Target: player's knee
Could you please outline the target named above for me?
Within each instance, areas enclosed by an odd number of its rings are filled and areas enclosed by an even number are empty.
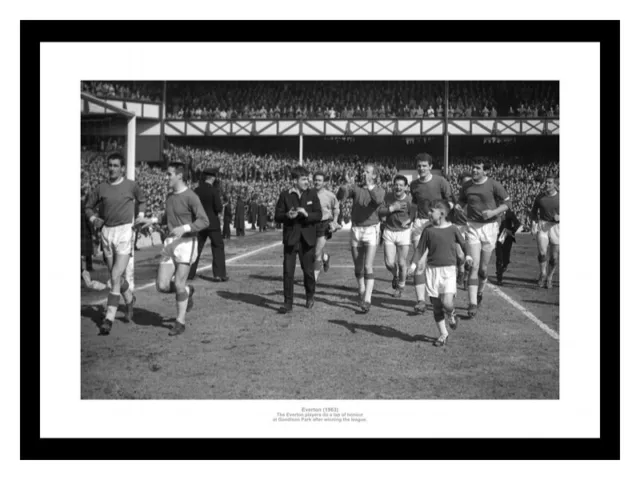
[[[443,308],[445,312],[450,313],[454,310],[454,304],[453,299],[444,298],[442,301]]]
[[[553,253],[550,257],[549,261],[549,265],[552,267],[556,267],[558,265],[559,261],[559,255],[557,252],[553,252]]]
[[[539,253],[538,256],[538,262],[541,263],[545,262],[546,260],[546,251],[543,253]]]
[[[480,268],[478,271],[478,278],[483,281],[487,279],[488,276],[486,268]]]

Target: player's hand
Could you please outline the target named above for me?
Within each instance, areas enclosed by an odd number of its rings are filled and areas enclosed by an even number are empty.
[[[538,232],[538,226],[537,222],[532,222],[531,229],[531,233],[532,235],[536,235]]]
[[[97,231],[101,229],[104,224],[104,220],[99,217],[95,217],[95,218],[93,221],[93,229]]]
[[[554,215],[554,221],[559,222],[559,214],[555,214],[557,215]]]
[[[506,234],[513,237],[514,236],[515,236],[512,230],[508,229],[505,228],[505,230]]]
[[[482,216],[484,220],[487,220],[495,216],[494,211],[492,210],[486,210],[482,212]]]
[[[171,231],[170,236],[174,237],[177,239],[181,238],[184,233],[186,233],[186,228],[185,230],[184,226],[178,226],[180,227],[176,227]]]
[[[413,276],[417,268],[417,266],[416,264],[412,262],[409,267],[407,271],[407,276]]]
[[[473,266],[473,258],[469,255],[468,254],[465,258],[465,265],[469,266],[469,267]]]
[[[308,213],[306,211],[303,207],[298,207],[296,211],[306,217],[308,217]]]
[[[152,218],[138,217],[134,223],[134,229],[139,229],[137,230],[142,231],[148,228],[154,223],[154,219]]]
[[[288,218],[293,219],[294,219],[297,217],[298,213],[298,211],[292,208],[287,214]]]

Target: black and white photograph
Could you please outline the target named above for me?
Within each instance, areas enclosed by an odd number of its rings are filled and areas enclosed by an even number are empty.
[[[80,82],[82,271],[81,276],[81,398],[93,399],[559,399],[560,328],[560,81],[125,81],[91,78]],[[329,420],[315,411],[289,413],[276,421]],[[367,421],[359,413],[343,412],[330,421]]]
[[[575,460],[620,458],[620,314],[610,300],[619,294],[619,236],[605,226],[609,204],[617,200],[620,157],[616,137],[619,132],[619,22],[562,22],[436,21],[346,22],[106,21],[21,22],[21,113],[21,131],[21,292],[20,333],[21,459],[166,460]],[[560,193],[562,189],[564,248],[560,254]],[[24,316],[30,307],[40,311],[39,322]],[[431,474],[447,474],[443,462]],[[39,149],[40,162],[27,158]]]

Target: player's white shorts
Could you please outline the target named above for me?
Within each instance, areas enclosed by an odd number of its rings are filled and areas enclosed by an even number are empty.
[[[191,264],[194,263],[197,257],[197,237],[181,237],[177,239],[172,236],[170,236],[165,239],[160,264],[175,263]]]
[[[380,236],[379,237],[380,228],[379,224],[368,226],[351,226],[351,245],[354,246],[373,245],[377,245],[379,240]]]
[[[499,231],[499,223],[495,221],[487,223],[473,222],[469,221],[467,229],[466,242],[470,244],[479,244],[477,243],[488,244],[494,246],[497,240]]]
[[[539,224],[538,235],[540,237],[545,238],[553,245],[559,245],[559,223],[540,220]]]
[[[411,228],[407,228],[403,230],[395,231],[391,231],[388,227],[384,229],[383,238],[384,244],[392,244],[398,246],[411,246]]]
[[[428,266],[425,271],[426,279],[426,292],[429,297],[438,297],[442,294],[456,294],[457,290],[456,276],[457,274],[457,268],[454,264],[453,266],[432,267]]]
[[[429,219],[422,219],[416,218],[413,223],[411,230],[411,240],[412,244],[417,244],[421,236],[423,230],[431,223]]]
[[[112,257],[117,254],[120,255],[130,255],[132,250],[133,236],[132,224],[126,224],[112,227],[103,226],[101,233],[101,245],[105,256]]]

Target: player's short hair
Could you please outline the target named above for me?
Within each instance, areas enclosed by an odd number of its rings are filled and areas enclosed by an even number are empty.
[[[309,172],[305,167],[301,166],[297,166],[291,169],[291,176],[292,180],[296,180],[301,177],[308,177],[309,173]]]
[[[117,152],[108,155],[107,160],[107,165],[111,160],[115,159],[119,160],[120,165],[121,167],[125,166],[125,161],[124,157],[121,153]]]
[[[173,167],[176,174],[176,175],[181,174],[184,181],[186,181],[186,174],[187,170],[185,164],[181,162],[173,162],[168,165],[169,168]]]
[[[431,204],[430,208],[442,210],[446,218],[447,217],[448,217],[451,210],[451,208],[446,200],[436,200],[435,202]]]
[[[489,160],[480,158],[481,159],[474,159],[472,163],[472,165],[482,165],[483,170],[486,171],[490,169],[491,168],[491,164]]]
[[[395,185],[395,183],[397,180],[401,180],[403,181],[405,186],[409,185],[408,184],[408,180],[406,176],[402,175],[396,175],[393,180],[393,184]]]
[[[322,171],[316,171],[313,175],[313,177],[314,181],[317,176],[322,176],[323,180],[323,182],[326,178],[326,176],[324,172]]]
[[[426,153],[420,153],[422,154],[418,154],[415,158],[416,162],[416,166],[419,162],[427,161],[430,166],[433,166],[433,160],[432,156]]]

